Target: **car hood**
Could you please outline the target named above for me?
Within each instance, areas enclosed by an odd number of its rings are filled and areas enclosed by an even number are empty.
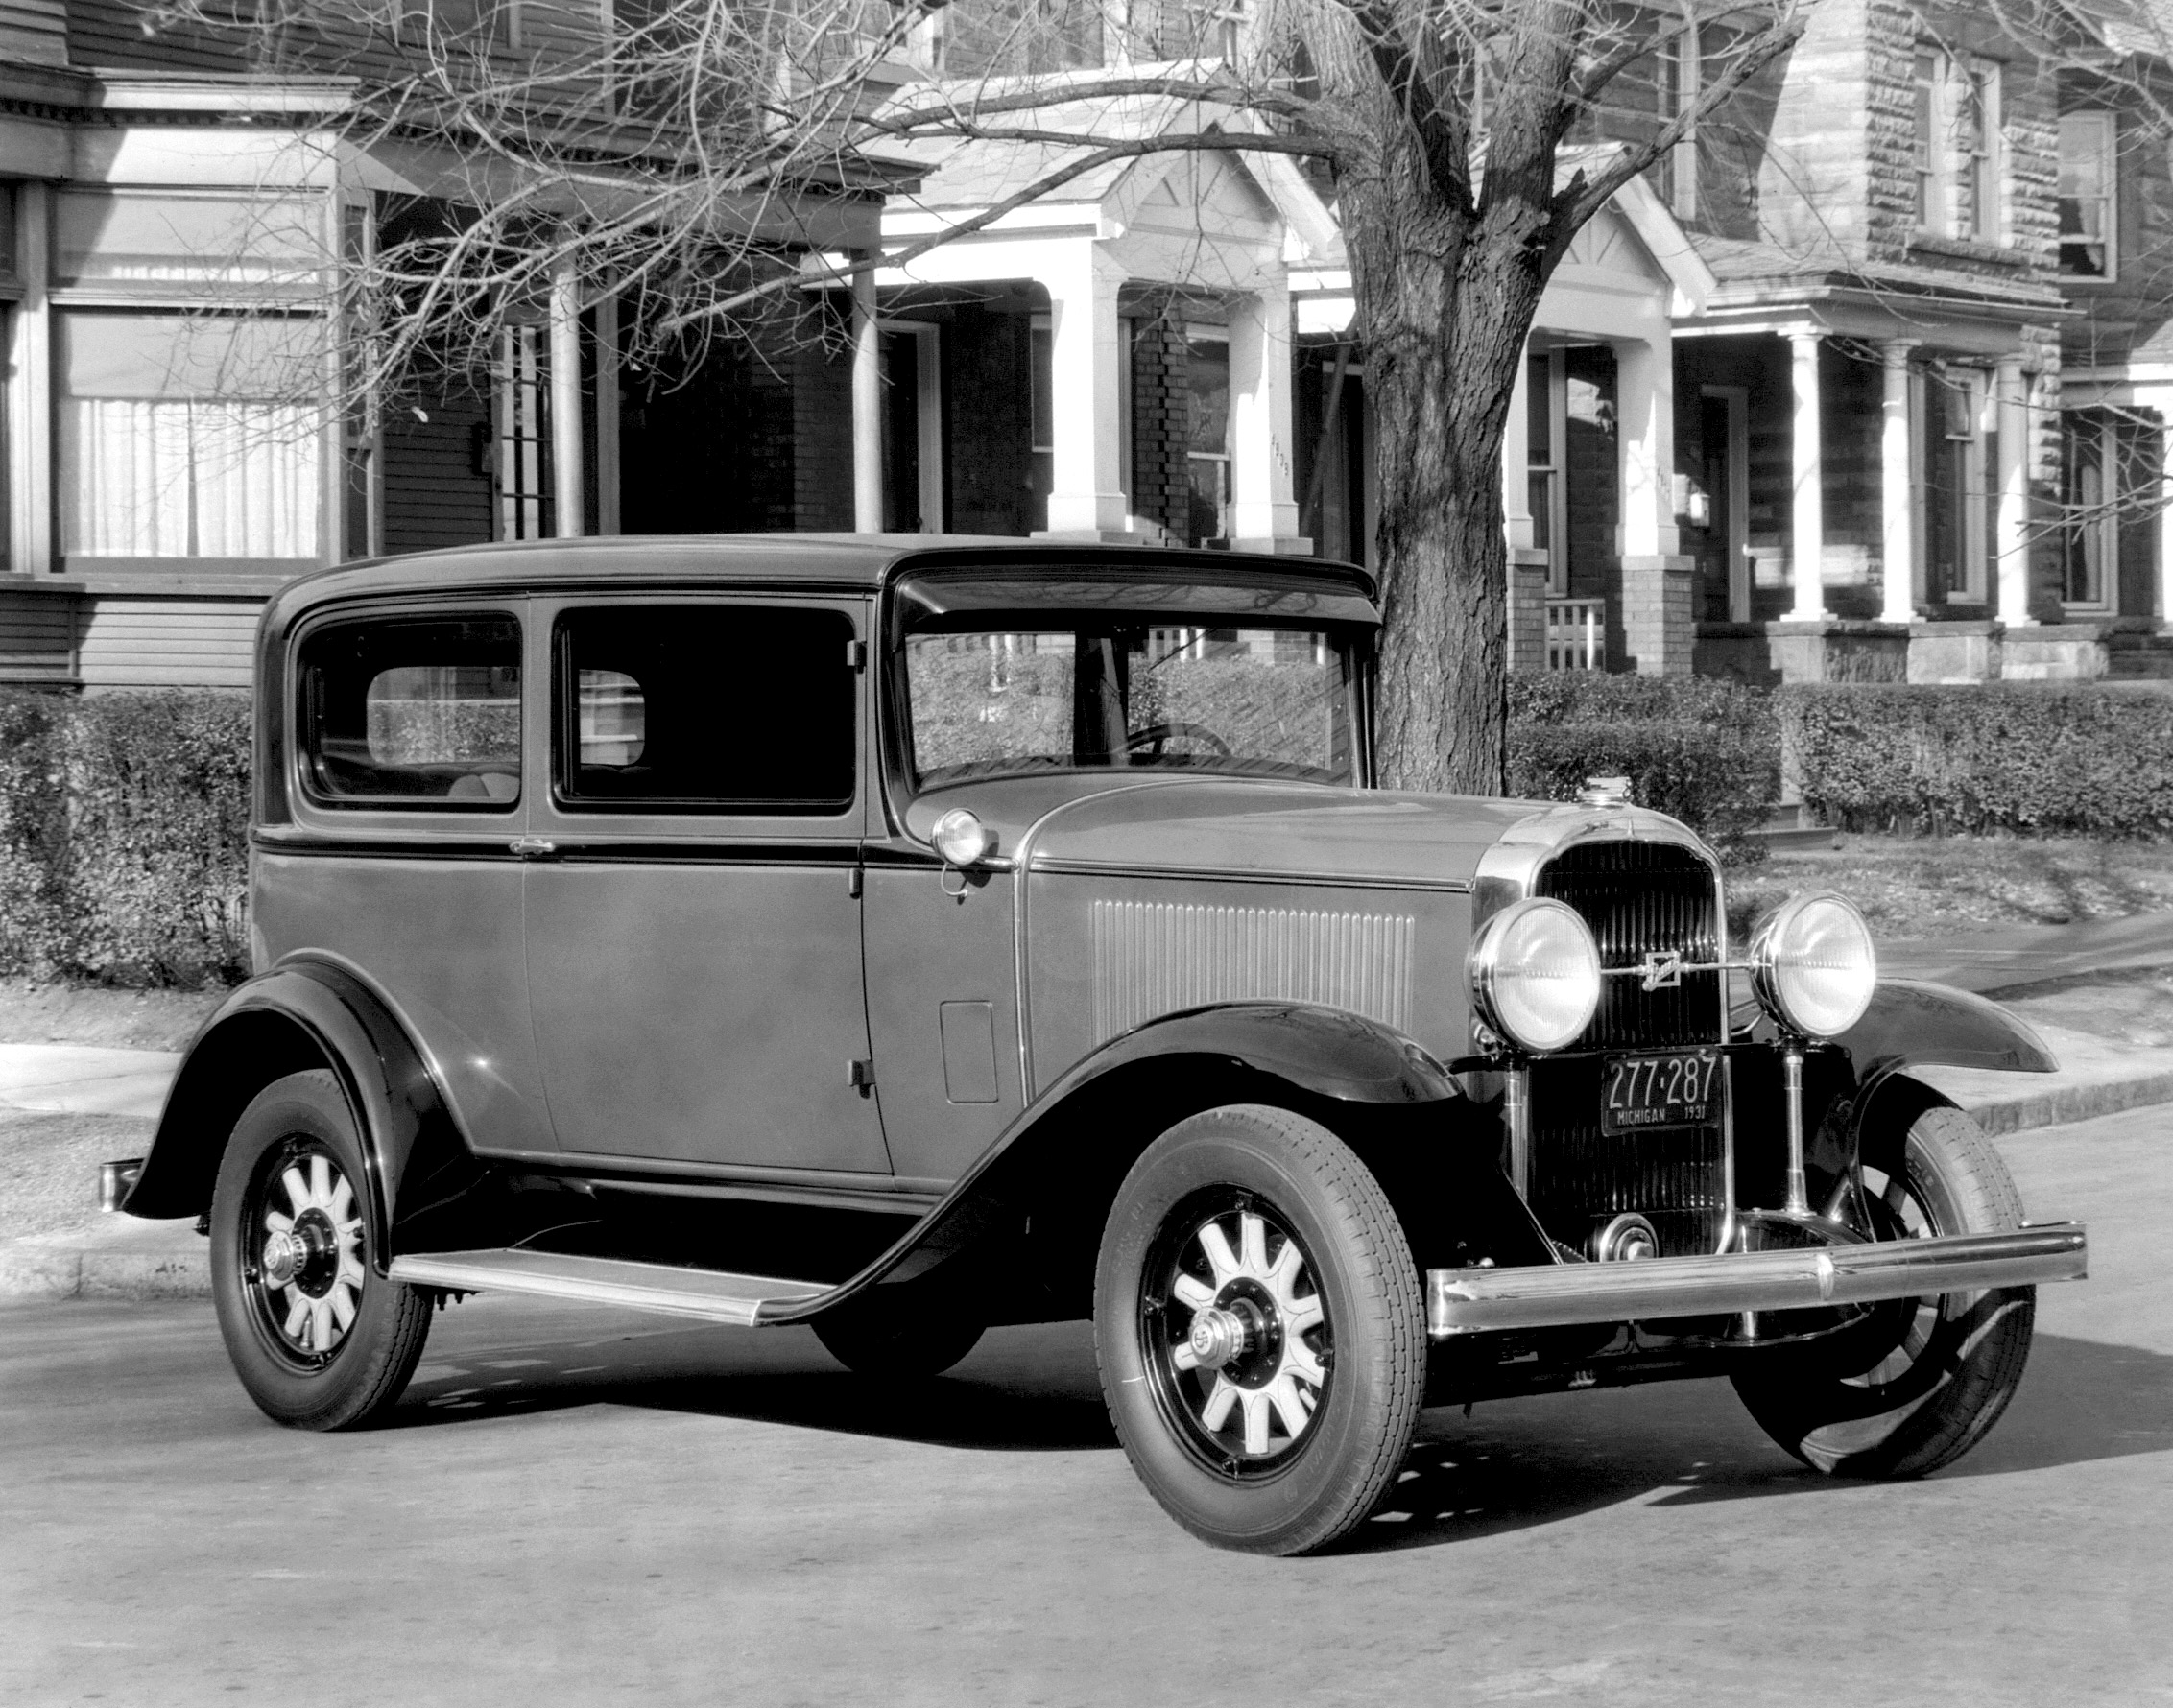
[[[1484,851],[1510,836],[1559,835],[1557,820],[1610,818],[1618,835],[1661,828],[1683,835],[1670,819],[1634,809],[1597,809],[1491,797],[1384,792],[1241,778],[1104,778],[1076,772],[1041,777],[982,780],[933,792],[915,801],[908,828],[924,839],[942,811],[967,806],[995,831],[998,858],[1026,857],[1033,869],[1069,868],[1270,876],[1283,874],[1376,884],[1460,887],[1470,880]]]

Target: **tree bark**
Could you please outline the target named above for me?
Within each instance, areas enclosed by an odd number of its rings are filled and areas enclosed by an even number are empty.
[[[1384,629],[1379,675],[1377,739],[1381,778],[1389,788],[1497,795],[1504,784],[1508,584],[1500,457],[1508,408],[1544,276],[1537,248],[1505,243],[1483,225],[1473,233],[1453,211],[1395,217],[1370,209],[1349,222],[1369,239],[1351,244],[1358,314],[1366,332],[1367,386],[1374,413],[1379,509],[1374,559],[1383,568]]]

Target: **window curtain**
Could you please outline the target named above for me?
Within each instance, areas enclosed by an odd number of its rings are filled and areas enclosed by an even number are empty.
[[[319,448],[312,411],[305,406],[197,399],[72,398],[62,402],[63,553],[73,557],[307,558],[318,556]]]

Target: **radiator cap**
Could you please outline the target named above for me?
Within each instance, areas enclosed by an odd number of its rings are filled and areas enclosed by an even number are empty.
[[[1614,807],[1632,805],[1632,780],[1627,776],[1588,776],[1577,797],[1581,804],[1596,807]]]

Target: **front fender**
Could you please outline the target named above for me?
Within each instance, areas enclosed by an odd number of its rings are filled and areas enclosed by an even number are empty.
[[[990,1145],[920,1222],[852,1279],[821,1299],[764,1313],[764,1322],[795,1321],[820,1314],[872,1286],[917,1279],[998,1228],[1014,1224],[1027,1203],[1046,1200],[1051,1177],[1063,1174],[1073,1184],[1072,1199],[1108,1193],[1145,1146],[1189,1108],[1125,1128],[1125,1142],[1090,1156],[1055,1151],[1065,1133],[1106,1132],[1104,1093],[1113,1084],[1136,1091],[1142,1076],[1166,1066],[1206,1103],[1263,1101],[1276,1082],[1312,1097],[1378,1109],[1462,1102],[1464,1093],[1447,1069],[1421,1047],[1386,1026],[1344,1010],[1295,1004],[1255,1002],[1222,1005],[1164,1014],[1109,1042],[1072,1066]],[[1099,1230],[1099,1218],[1079,1200],[1066,1208]]]
[[[1982,996],[1927,982],[1893,980],[1879,983],[1863,1020],[1835,1041],[1848,1052],[1860,1083],[1869,1083],[1906,1066],[1945,1065],[2015,1072],[2051,1073],[2059,1066],[2050,1050],[2026,1024]]]
[[[442,1172],[443,1163],[472,1161],[419,1051],[385,1005],[362,980],[335,962],[294,961],[240,985],[193,1039],[168,1096],[139,1178],[121,1208],[132,1215],[169,1218],[207,1212],[226,1142],[241,1113],[263,1088],[293,1072],[323,1067],[335,1074],[362,1136],[373,1249],[380,1269],[391,1259],[391,1226],[412,1205],[402,1202],[402,1187]],[[417,1159],[426,1153],[439,1165],[418,1171]]]

